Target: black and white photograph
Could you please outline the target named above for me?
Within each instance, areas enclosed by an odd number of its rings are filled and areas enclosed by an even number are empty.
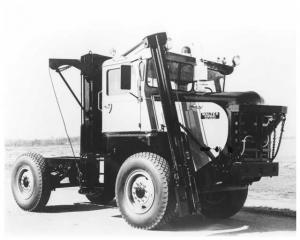
[[[141,0],[71,1],[65,0],[39,1],[1,0],[1,94],[2,100],[1,135],[2,211],[1,234],[5,238],[67,238],[96,237],[100,239],[113,238],[171,238],[202,239],[207,237],[278,238],[297,238],[296,208],[297,96],[297,27],[298,4],[296,0],[209,1],[199,0]]]

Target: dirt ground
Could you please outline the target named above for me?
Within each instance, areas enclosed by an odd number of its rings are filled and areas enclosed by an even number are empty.
[[[21,235],[23,237],[35,235],[82,235],[91,234],[132,236],[133,235],[138,236],[146,233],[148,237],[155,236],[163,237],[175,234],[178,237],[199,236],[230,236],[234,235],[251,236],[259,235],[259,237],[280,235],[287,236],[296,236],[296,218],[289,216],[269,214],[268,211],[257,211],[257,208],[247,207],[235,216],[229,219],[221,220],[211,220],[205,219],[201,216],[191,216],[180,219],[171,225],[167,226],[163,229],[158,231],[147,231],[132,229],[122,218],[116,206],[106,206],[90,204],[85,197],[77,193],[77,188],[59,189],[53,192],[44,213],[31,213],[20,210],[14,201],[9,188],[6,188],[6,197],[5,230],[7,234],[16,236]]]

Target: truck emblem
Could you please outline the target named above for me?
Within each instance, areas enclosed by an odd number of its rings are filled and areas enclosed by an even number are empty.
[[[201,115],[201,119],[219,119],[220,117],[220,113],[218,112],[202,112]]]
[[[203,107],[199,105],[193,104],[195,105],[191,105],[191,108],[196,109],[202,109]]]

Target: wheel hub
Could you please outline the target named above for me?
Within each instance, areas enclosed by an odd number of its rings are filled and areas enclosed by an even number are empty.
[[[24,199],[28,199],[33,194],[34,190],[34,180],[32,172],[30,168],[28,167],[23,167],[18,171],[17,175],[18,183],[17,181],[18,187],[18,189]]]
[[[146,192],[145,189],[141,188],[136,188],[136,189],[135,193],[138,198],[142,199],[145,195]]]
[[[154,199],[154,187],[153,183],[149,174],[143,170],[138,170],[140,171],[135,171],[129,175],[125,185],[125,190],[127,197],[128,202],[130,203],[130,207],[132,208],[135,213],[141,214],[147,212],[151,207],[153,203]]]

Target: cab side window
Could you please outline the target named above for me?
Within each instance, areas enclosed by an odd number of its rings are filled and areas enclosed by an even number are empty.
[[[125,90],[121,89],[121,69],[119,68],[115,68],[117,69],[112,69],[107,71],[107,95],[110,96],[124,94],[128,92],[128,90]]]
[[[148,86],[153,87],[158,87],[157,78],[155,69],[154,64],[152,59],[151,58],[148,62],[147,67],[147,82]]]

